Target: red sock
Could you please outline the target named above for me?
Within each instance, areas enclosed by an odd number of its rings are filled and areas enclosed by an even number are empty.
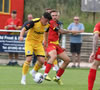
[[[90,69],[90,71],[88,77],[88,90],[92,90],[94,83],[96,75],[96,70],[94,69]]]
[[[48,62],[46,66],[45,73],[47,73],[48,74],[52,67],[52,64],[48,64]]]
[[[45,67],[47,65],[47,61],[45,61],[44,63]]]
[[[60,76],[64,73],[64,69],[59,68],[58,73],[57,71],[57,76],[60,77],[62,77]]]

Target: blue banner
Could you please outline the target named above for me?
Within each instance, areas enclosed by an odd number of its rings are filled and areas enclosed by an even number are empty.
[[[13,52],[24,53],[24,47],[25,39],[25,35],[24,37],[24,41],[20,42],[19,39],[19,35],[0,35],[0,52]]]

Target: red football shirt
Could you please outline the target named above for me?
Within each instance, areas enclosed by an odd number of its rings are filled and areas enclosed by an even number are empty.
[[[59,26],[58,25],[56,21],[52,20],[48,23],[50,23],[50,25],[48,37],[48,42],[55,42],[59,40],[59,33],[53,29]]]
[[[21,20],[17,18],[15,19],[9,18],[7,21],[5,26],[8,26],[9,27],[8,30],[16,30],[15,26],[18,27],[18,26],[22,26]]]
[[[98,22],[95,26],[93,33],[94,32],[95,33],[99,33],[99,37],[100,35],[100,22]]]

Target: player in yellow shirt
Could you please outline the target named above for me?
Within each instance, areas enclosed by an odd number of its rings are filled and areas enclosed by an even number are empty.
[[[40,68],[45,61],[45,54],[44,49],[42,43],[45,38],[44,37],[44,32],[48,31],[49,25],[48,23],[51,18],[51,15],[49,13],[45,12],[41,18],[36,18],[31,20],[33,21],[28,22],[25,26],[25,27],[22,28],[19,39],[21,41],[23,41],[23,37],[26,30],[29,30],[25,41],[25,49],[26,61],[24,63],[22,71],[22,75],[21,84],[25,85],[26,83],[26,75],[28,71],[30,63],[32,60],[32,56],[34,51],[35,55],[37,55],[37,59],[38,61],[35,66],[37,67],[34,67],[38,69],[37,70]],[[33,76],[34,78],[34,75]]]

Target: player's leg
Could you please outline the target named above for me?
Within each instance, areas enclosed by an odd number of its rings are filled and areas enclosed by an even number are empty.
[[[37,60],[37,56],[33,53],[33,55],[32,66],[34,66]]]
[[[44,56],[37,56],[37,60],[31,72],[34,79],[36,72],[38,72],[38,71],[42,66],[45,61],[45,60]]]
[[[45,70],[46,68],[46,66],[48,58],[49,57],[45,56],[45,61],[41,69],[41,70]]]
[[[26,83],[26,75],[28,72],[30,63],[32,59],[32,56],[26,56],[26,60],[23,65],[22,71],[22,75],[21,84],[25,85]]]
[[[50,57],[47,63],[46,68],[44,74],[44,78],[47,76],[50,71],[52,67],[52,65],[54,61],[57,57],[57,53],[55,49],[53,50],[52,50],[48,53]]]
[[[44,61],[45,63],[44,58],[41,58],[39,57],[32,70],[31,71],[32,76],[34,79],[35,75],[42,66],[43,64],[43,62],[41,62],[41,60]],[[50,81],[51,81],[51,78],[48,76],[46,76],[45,80]],[[39,62],[39,60],[40,60],[40,61]]]
[[[42,66],[44,64],[45,60],[45,54],[44,49],[42,43],[38,43],[35,47],[35,51],[34,52],[36,56],[37,54],[37,58],[38,62],[37,61],[33,68],[33,70],[37,72]],[[35,74],[35,73],[34,72],[34,74]]]
[[[58,66],[58,62],[56,58],[53,63],[53,69],[54,71],[58,71],[59,67]]]
[[[28,44],[31,42],[25,42],[25,51],[26,59],[23,65],[22,71],[22,75],[21,84],[25,85],[26,83],[26,75],[28,72],[30,63],[32,59],[33,52],[33,48],[32,45]]]
[[[47,63],[48,59],[48,52],[47,52],[45,47],[44,46],[45,54],[45,61],[41,69],[41,70],[45,70],[46,68]]]
[[[70,62],[70,58],[68,57],[66,52],[65,51],[63,52],[58,55],[60,59],[62,59],[64,61],[60,67],[60,69],[58,70],[62,69],[62,71],[64,71],[69,63]],[[57,74],[60,78],[63,73],[60,75],[59,76],[59,70]]]
[[[96,76],[96,72],[98,68],[99,64],[100,66],[100,61],[94,60],[94,61],[90,69],[88,77],[88,90],[93,90],[94,83]]]
[[[36,65],[37,60],[37,56],[33,53],[32,65],[34,68],[35,63]],[[29,73],[30,73],[31,76],[33,72],[33,68],[32,70],[31,69]]]
[[[70,58],[68,57],[66,52],[65,51],[63,52],[58,55],[60,59],[62,59],[64,61],[60,67],[56,75],[56,77],[54,77],[54,81],[56,81],[59,85],[63,85],[63,84],[60,79],[64,72],[66,68],[70,61]]]
[[[44,49],[42,45],[42,43],[38,43],[38,45],[35,49],[34,53],[36,53],[34,54],[38,56],[37,57],[38,63],[37,61],[32,70],[32,73],[33,79],[36,73],[42,66],[45,62],[45,54]],[[49,81],[51,81],[50,77],[49,79],[48,77]]]

